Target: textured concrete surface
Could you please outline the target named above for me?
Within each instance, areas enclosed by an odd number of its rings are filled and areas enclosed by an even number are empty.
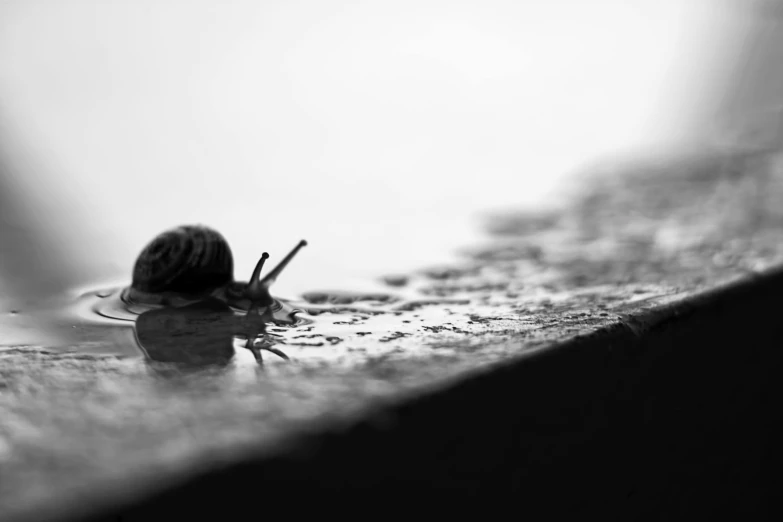
[[[469,376],[440,391],[413,396],[348,425],[332,426],[272,455],[249,455],[229,466],[193,477],[187,483],[139,502],[109,510],[86,520],[152,520],[176,515],[193,519],[216,507],[226,516],[264,518],[280,509],[288,515],[368,517],[380,510],[388,516],[430,513],[456,517],[477,509],[485,516],[517,514],[535,520],[701,520],[710,519],[779,520],[783,514],[779,501],[783,419],[778,407],[783,354],[778,349],[783,329],[775,306],[783,287],[783,271],[640,314],[634,327],[616,325],[502,365],[487,373]]]
[[[244,366],[229,374],[173,375],[155,371],[137,357],[48,351],[29,346],[1,350],[0,519],[75,520],[84,514],[146,521],[168,504],[190,517],[209,507],[244,510],[299,495],[345,511],[351,501],[339,496],[338,485],[361,490],[364,497],[388,502],[388,495],[423,495],[440,500],[447,487],[505,504],[511,494],[519,504],[573,515],[590,513],[651,520],[668,512],[683,517],[715,500],[702,491],[682,491],[683,477],[700,478],[699,466],[728,478],[743,460],[727,448],[742,444],[758,467],[768,460],[759,455],[775,446],[754,444],[754,435],[769,437],[759,407],[773,398],[770,378],[781,362],[767,339],[780,334],[773,307],[782,284],[773,269],[783,261],[783,172],[775,155],[710,154],[636,162],[590,170],[559,212],[505,215],[491,221],[488,243],[466,249],[462,263],[389,278],[390,295],[401,289],[415,293],[420,303],[392,310],[377,306],[382,312],[323,310],[307,335],[320,335],[325,342],[287,364],[271,364],[263,376]],[[763,498],[756,472],[742,491]],[[165,497],[145,496],[172,484],[181,484]],[[750,497],[744,514],[759,515]],[[450,304],[422,304],[429,299],[450,299]],[[335,327],[343,329],[338,343],[331,343]],[[286,342],[302,332],[281,334]],[[712,438],[727,446],[712,449]],[[729,479],[717,491],[730,491]],[[287,504],[292,513],[305,506]],[[201,476],[187,486],[182,480]]]

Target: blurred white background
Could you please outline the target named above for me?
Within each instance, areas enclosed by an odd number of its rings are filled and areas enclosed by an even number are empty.
[[[696,138],[715,92],[707,88],[726,75],[726,65],[742,34],[722,0],[582,0],[206,1],[5,1],[0,1],[0,146],[6,166],[4,183],[40,240],[34,247],[5,244],[4,257],[37,256],[41,270],[68,272],[63,284],[80,286],[129,281],[134,257],[151,237],[171,226],[193,222],[208,224],[224,233],[234,248],[238,278],[247,278],[260,253],[267,249],[274,264],[302,237],[311,242],[274,288],[279,296],[323,288],[361,288],[377,276],[447,261],[456,249],[476,240],[481,212],[520,205],[547,205],[552,190],[585,161],[633,149],[680,144]],[[6,262],[4,280],[23,281],[30,273],[10,273]]]

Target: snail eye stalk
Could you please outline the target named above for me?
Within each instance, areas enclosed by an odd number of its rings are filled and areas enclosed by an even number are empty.
[[[273,319],[270,307],[275,301],[269,292],[269,288],[302,247],[307,245],[306,240],[301,240],[283,260],[261,280],[261,271],[269,255],[264,251],[254,270],[246,289],[246,297],[251,301],[251,305],[247,312],[247,316],[258,314],[261,307],[265,309],[261,314],[265,321]],[[262,348],[288,360],[288,358],[284,353],[269,346],[257,347],[253,344],[257,336],[264,333],[265,329],[262,325],[259,331],[250,326],[252,331],[248,331],[247,340],[245,347],[253,353],[259,365],[263,365],[263,359],[261,355]]]
[[[260,277],[261,271],[268,256],[267,252],[263,253],[261,258],[256,266],[246,291],[248,299],[260,306],[270,306],[274,301],[269,292],[269,288],[276,280],[279,275],[286,267],[301,248],[307,245],[306,240],[301,240],[286,257],[281,260],[275,268],[271,271],[262,279]]]
[[[261,257],[256,266],[250,279],[251,283],[256,281],[260,279],[260,274],[262,270],[266,260],[269,256],[268,252],[264,252]]]
[[[268,286],[275,282],[280,273],[283,271],[300,249],[307,245],[306,240],[301,240],[284,259],[280,261],[276,267],[265,276],[261,283],[264,283]]]

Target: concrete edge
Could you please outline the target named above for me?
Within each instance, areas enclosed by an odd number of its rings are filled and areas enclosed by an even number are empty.
[[[281,506],[288,515],[317,509],[320,515],[373,513],[364,504],[371,502],[385,511],[417,500],[444,513],[478,502],[487,507],[513,507],[527,514],[546,513],[548,517],[594,515],[625,520],[688,519],[730,513],[759,520],[761,510],[770,508],[781,479],[761,480],[780,461],[781,417],[776,400],[783,386],[777,377],[783,367],[783,320],[778,319],[779,296],[783,296],[783,266],[631,317],[619,323],[462,377],[455,383],[389,404],[348,425],[324,426],[320,432],[300,436],[276,454],[264,453],[189,477],[179,485],[108,509],[83,507],[88,516],[63,513],[59,520],[88,521],[165,519],[173,513],[188,519],[217,509],[226,516],[253,513],[263,516],[274,506]]]

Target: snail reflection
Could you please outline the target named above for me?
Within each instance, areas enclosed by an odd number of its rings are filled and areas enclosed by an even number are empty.
[[[168,230],[158,235],[143,249],[134,266],[132,284],[123,293],[123,301],[151,308],[136,317],[136,337],[147,358],[156,362],[179,363],[191,366],[227,365],[234,357],[234,338],[245,339],[244,347],[252,352],[259,364],[263,364],[262,351],[268,351],[287,360],[287,355],[274,347],[276,337],[267,331],[266,324],[293,325],[304,311],[272,296],[269,289],[300,249],[308,244],[303,240],[262,279],[261,273],[268,254],[263,253],[248,283],[234,281],[232,252],[224,236],[209,227],[187,225]]]

